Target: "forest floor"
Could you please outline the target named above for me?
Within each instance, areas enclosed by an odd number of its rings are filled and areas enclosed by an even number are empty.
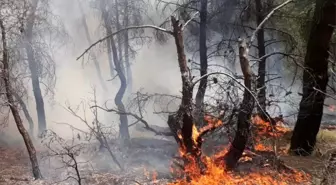
[[[108,155],[100,154],[95,155],[94,166],[89,170],[82,169],[82,174],[85,179],[85,184],[96,185],[105,185],[109,184],[113,185],[122,184],[128,185],[137,184],[145,185],[146,184],[165,184],[172,178],[170,175],[170,167],[172,158],[177,152],[177,148],[173,142],[150,138],[135,138],[131,146],[126,149],[122,149],[124,165],[128,167],[123,173],[118,172]],[[22,145],[8,145],[0,139],[0,185],[39,185],[60,184],[68,185],[76,183],[59,179],[65,179],[69,172],[62,169],[54,170],[57,165],[51,164],[44,160],[40,163],[42,172],[47,180],[33,181],[27,153]],[[319,132],[317,150],[312,156],[306,157],[297,157],[284,154],[280,154],[280,158],[289,166],[295,169],[301,170],[313,176],[314,182],[311,184],[318,184],[315,179],[321,179],[322,173],[325,168],[331,148],[336,148],[336,131],[325,131]],[[280,147],[288,147],[290,135],[285,135],[279,142]],[[41,148],[37,145],[37,152]],[[114,151],[121,150],[114,147]],[[88,165],[84,168],[89,168]]]

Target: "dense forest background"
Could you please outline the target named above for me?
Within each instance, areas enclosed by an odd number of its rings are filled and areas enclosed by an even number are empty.
[[[0,5],[0,74],[1,100],[0,157],[0,183],[47,184],[206,184],[278,184],[333,184],[335,177],[336,143],[335,80],[336,36],[334,30],[336,23],[336,4],[334,0],[179,0],[173,1],[149,0],[1,0]]]

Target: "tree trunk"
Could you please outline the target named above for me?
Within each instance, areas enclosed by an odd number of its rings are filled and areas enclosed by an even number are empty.
[[[265,82],[266,70],[266,59],[262,59],[259,63],[258,68],[258,78],[257,82],[258,96],[258,100],[261,107],[258,107],[258,113],[262,113],[259,115],[264,115],[263,113],[266,109],[266,86]],[[258,32],[257,36],[258,46],[258,54],[259,58],[263,57],[266,53],[265,48],[265,44],[264,31],[263,26]],[[255,2],[256,4],[257,18],[257,25],[258,25],[262,22],[264,18],[263,9],[262,5],[261,0],[256,0]]]
[[[193,108],[192,107],[193,99],[192,94],[193,96],[193,85],[191,79],[190,72],[187,65],[185,51],[184,53],[183,35],[182,31],[181,26],[178,20],[176,20],[174,16],[171,16],[171,21],[173,29],[173,34],[175,41],[178,57],[178,62],[180,70],[182,82],[182,101],[178,111],[176,120],[178,125],[182,125],[181,130],[182,141],[183,145],[182,148],[186,147],[185,148],[185,153],[189,153],[196,157],[200,154],[199,149],[201,148],[195,147],[195,143],[196,144],[192,138],[193,128],[193,119],[192,112]]]
[[[34,123],[32,117],[31,117],[26,105],[22,99],[17,93],[13,92],[13,94],[15,98],[18,102],[20,105],[29,124],[29,132],[31,137],[34,137]]]
[[[131,65],[129,59],[129,35],[128,31],[125,31],[124,34],[124,55],[126,68],[127,84],[127,90],[130,95],[132,92],[133,81],[132,78],[132,72]],[[124,22],[124,26],[127,27],[129,26],[129,22],[128,9],[129,9],[128,0],[125,0],[125,9]]]
[[[246,88],[243,95],[243,100],[240,106],[241,106],[238,114],[238,118],[237,131],[233,141],[228,152],[224,158],[227,166],[230,169],[234,168],[242,155],[248,140],[249,135],[250,131],[250,120],[251,116],[254,106],[254,99],[251,93],[252,79],[253,74],[249,64],[248,55],[248,51],[245,40],[241,40],[239,44],[239,55],[241,68],[244,76],[244,84]]]
[[[106,43],[107,45],[107,50],[109,63],[110,71],[110,75],[111,79],[113,79],[115,75],[115,69],[112,56],[111,42],[110,38],[108,38]],[[112,32],[109,26],[105,25],[106,30],[107,34],[108,35],[112,33]]]
[[[103,79],[101,70],[100,65],[95,54],[93,53],[91,53],[91,56],[93,60],[97,74],[99,81],[103,90],[106,91],[107,91],[107,89],[105,83]],[[92,43],[90,36],[89,30],[87,24],[84,12],[80,2],[78,0],[79,7],[82,14],[82,23],[84,27],[84,29],[88,43],[89,43],[90,46]]]
[[[26,53],[27,51],[28,65],[30,70],[32,83],[33,91],[36,104],[36,107],[38,119],[38,135],[40,136],[42,132],[46,130],[47,129],[45,111],[44,106],[44,102],[40,86],[39,73],[39,67],[36,60],[35,59],[34,52],[32,46],[33,32],[33,28],[35,20],[35,12],[37,7],[38,1],[39,0],[34,0],[32,6],[31,12],[29,16],[28,17],[27,26],[25,30],[25,42],[24,40],[25,45]]]
[[[125,74],[125,70],[123,62],[122,53],[122,43],[121,45],[122,37],[118,35],[116,36],[117,44],[118,58],[121,66],[121,70],[122,69],[124,74]],[[115,13],[114,16],[115,14],[115,18],[116,24],[115,22],[116,27],[116,30],[120,30],[121,28],[121,26],[119,16],[120,15],[119,12],[119,4],[118,0],[114,0],[115,4],[114,5],[114,12],[113,10],[111,11]]]
[[[100,3],[100,8],[102,12],[102,17],[104,22],[104,26],[106,30],[106,35],[108,35],[112,34],[112,32],[108,19],[108,14],[105,8],[106,8],[106,4],[105,0],[101,0]],[[106,42],[107,48],[108,59],[110,70],[110,75],[111,79],[113,79],[115,75],[115,69],[112,56],[111,41],[111,40],[109,37]]]
[[[112,51],[113,60],[115,68],[116,71],[120,81],[120,87],[115,97],[114,101],[117,107],[120,112],[126,112],[125,106],[124,105],[122,101],[122,99],[126,90],[127,84],[126,78],[124,74],[122,66],[118,56],[118,51],[113,38],[114,37],[110,37],[110,43]],[[122,143],[126,143],[129,141],[130,137],[128,126],[128,119],[126,114],[119,114],[120,120],[119,131],[119,135],[122,142]],[[105,24],[106,28],[110,26],[107,13],[105,9],[106,5],[104,0],[101,0],[102,14]]]
[[[19,113],[17,106],[15,103],[14,98],[12,93],[13,91],[11,85],[9,74],[9,60],[7,44],[6,35],[6,33],[3,22],[0,18],[0,25],[2,37],[3,53],[2,61],[3,65],[3,76],[5,87],[6,92],[6,96],[8,100],[9,106],[13,116],[18,129],[21,135],[22,136],[26,146],[32,166],[33,175],[35,179],[39,179],[43,177],[42,176],[39,167],[34,146],[30,138],[28,133],[24,127],[21,119]]]
[[[208,66],[207,57],[206,35],[207,14],[207,5],[208,1],[206,0],[201,0],[200,19],[200,31],[199,40],[200,38],[199,44],[200,64],[200,76],[206,75]],[[198,116],[197,123],[198,121],[198,126],[202,126],[204,121],[204,98],[206,90],[207,84],[207,77],[201,79],[199,85],[198,90],[196,96],[196,115]]]
[[[329,55],[328,51],[330,42],[333,32],[333,27],[330,25],[335,25],[336,21],[336,5],[334,0],[316,0],[316,3],[314,15],[314,21],[312,25],[308,42],[307,47],[304,66],[305,68],[303,76],[303,94],[301,102],[297,121],[292,136],[290,150],[297,155],[310,155],[314,148],[316,141],[316,136],[319,130],[320,125],[323,112],[323,105],[325,97],[326,88],[328,81],[328,59]]]
[[[120,112],[126,112],[125,106],[124,105],[122,101],[122,99],[124,95],[126,90],[127,84],[126,78],[123,72],[120,60],[118,59],[117,50],[116,46],[115,45],[114,40],[115,39],[111,38],[111,42],[113,57],[114,63],[120,82],[120,87],[116,95],[114,100],[117,107]],[[126,114],[119,114],[120,118],[120,122],[119,131],[120,137],[123,143],[127,143],[129,141],[130,137],[128,126],[128,119]]]

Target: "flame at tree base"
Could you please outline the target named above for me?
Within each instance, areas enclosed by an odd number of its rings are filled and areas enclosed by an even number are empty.
[[[180,171],[172,168],[172,174],[184,174],[185,177],[168,185],[243,185],[281,185],[304,184],[310,184],[310,175],[304,173],[293,169],[287,170],[277,170],[271,167],[271,162],[267,162],[266,164],[257,166],[251,162],[253,158],[249,155],[245,155],[239,160],[242,167],[246,166],[246,170],[242,170],[239,172],[230,171],[225,168],[224,159],[227,149],[223,150],[212,157],[202,156],[200,160],[194,157],[186,154],[185,148],[181,145],[180,150],[180,154],[182,158],[186,159],[187,163],[184,164],[184,169]],[[253,119],[253,123],[258,126],[265,128],[259,131],[258,135],[263,136],[267,135],[271,137],[282,137],[280,136],[288,130],[281,127],[276,127],[273,133],[266,130],[268,123],[263,121],[257,117]],[[258,151],[268,151],[272,148],[263,146],[259,142],[253,147]],[[204,129],[198,131],[195,126],[193,129],[193,140],[197,143],[197,138]],[[208,120],[209,126],[217,126],[221,124],[217,121],[215,122]],[[201,169],[199,160],[206,168]],[[256,141],[260,141],[259,137]]]
[[[202,162],[206,165],[206,169],[203,173],[199,168],[197,163],[195,160],[189,159],[193,161],[185,166],[183,173],[187,174],[187,177],[186,177],[168,185],[234,185],[281,185],[304,184],[309,184],[310,179],[309,175],[299,171],[295,170],[288,172],[284,170],[276,170],[272,168],[268,167],[258,167],[254,166],[250,163],[246,163],[248,170],[243,170],[243,172],[235,172],[226,170],[225,166],[223,163],[223,158],[226,152],[226,150],[212,158],[208,157],[202,157]],[[244,166],[243,161],[250,161],[253,159],[249,157],[243,157],[240,161]],[[251,170],[251,166],[255,168],[255,171]],[[177,171],[172,172],[176,173]]]

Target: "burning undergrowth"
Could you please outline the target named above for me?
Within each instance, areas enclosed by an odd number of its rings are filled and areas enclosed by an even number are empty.
[[[225,158],[229,147],[224,147],[221,151],[210,157],[202,155],[201,150],[196,148],[193,149],[194,153],[187,152],[186,147],[182,144],[179,149],[180,158],[182,159],[183,165],[179,164],[171,169],[172,173],[180,179],[170,184],[171,185],[202,185],[206,184],[219,185],[234,185],[241,184],[254,185],[256,184],[261,185],[282,184],[280,185],[293,184],[309,184],[310,176],[300,171],[287,167],[273,155],[265,156],[260,153],[266,152],[275,154],[271,145],[264,145],[261,141],[268,139],[276,139],[282,137],[290,129],[277,125],[272,125],[267,122],[262,120],[259,116],[254,116],[251,120],[254,134],[256,134],[253,145],[252,150],[248,150],[246,149],[239,161],[239,167],[234,171],[227,168],[225,161]],[[192,138],[195,147],[199,147],[203,141],[202,137],[205,132],[217,128],[224,123],[222,121],[215,119],[206,118],[208,125],[202,128],[198,129],[193,125]],[[181,134],[179,134],[180,139],[183,139]]]

